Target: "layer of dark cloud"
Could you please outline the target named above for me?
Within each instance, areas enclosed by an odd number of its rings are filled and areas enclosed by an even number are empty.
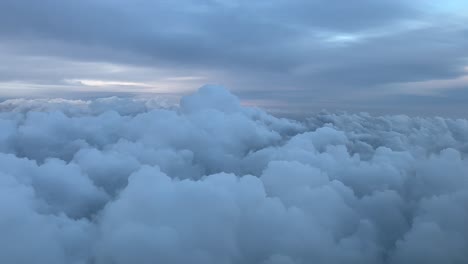
[[[405,116],[381,116],[319,113],[302,122],[276,118],[259,109],[241,107],[239,99],[220,87],[207,86],[182,99],[179,107],[163,108],[156,102],[135,98],[104,98],[93,100],[9,100],[0,104],[0,263],[9,263],[304,263],[466,263],[468,259],[468,121],[464,119],[416,118]]]
[[[83,1],[72,3],[54,0],[48,0],[40,2],[25,0],[14,1],[7,0],[2,2],[2,32],[14,36],[22,33],[68,40],[76,40],[85,43],[105,43],[115,45],[116,47],[129,45],[134,47],[176,45],[172,50],[176,51],[177,45],[191,45],[200,48],[206,45],[211,48],[216,48],[217,43],[226,44],[219,47],[229,50],[231,45],[265,44],[273,40],[284,42],[285,33],[299,33],[308,28],[313,29],[318,28],[341,32],[357,31],[382,26],[401,19],[409,19],[419,14],[415,6],[404,1],[361,1],[354,3],[344,3],[340,1],[257,1],[253,3],[249,1],[207,1],[203,2],[186,0],[181,2],[159,1],[140,1],[130,4],[124,1]],[[207,37],[206,41],[197,43],[190,42],[192,37],[202,41],[202,37]],[[183,43],[172,42],[178,38],[188,40]]]
[[[258,94],[263,94],[263,99],[280,101],[284,104],[299,105],[308,102],[315,104],[325,101],[347,104],[346,100],[364,93],[379,94],[382,85],[438,79],[451,79],[465,74],[468,41],[466,17],[452,10],[449,17],[430,5],[431,1],[309,1],[300,0],[256,1],[152,1],[142,0],[130,3],[123,1],[83,1],[71,3],[54,0],[39,1],[17,0],[5,0],[0,3],[0,39],[3,47],[0,57],[8,61],[0,72],[0,80],[47,84],[62,85],[66,89],[73,89],[62,81],[67,78],[125,79],[147,81],[153,75],[145,68],[140,75],[134,70],[116,76],[97,70],[84,69],[75,65],[77,61],[98,62],[154,69],[163,69],[176,75],[191,75],[195,72],[207,76],[206,82],[225,84],[242,94],[242,99],[253,99]],[[33,56],[53,57],[42,62],[43,66],[38,67]],[[300,95],[286,101],[284,95],[291,91]],[[351,110],[360,108],[361,100],[346,108]]]
[[[207,1],[203,4],[193,2],[141,1],[131,4],[120,1],[82,1],[75,3],[51,0],[38,2],[21,0],[17,1],[6,0],[1,3],[0,29],[2,38],[50,39],[77,44],[102,46],[113,49],[131,52],[169,63],[216,67],[255,68],[282,71],[287,71],[306,63],[316,64],[320,67],[324,64],[342,62],[343,67],[351,69],[358,64],[354,61],[346,61],[343,55],[348,53],[347,57],[376,59],[382,64],[391,67],[395,64],[386,61],[393,56],[404,61],[409,59],[401,52],[418,52],[416,63],[432,50],[426,50],[426,46],[438,45],[441,38],[455,42],[449,51],[446,47],[441,51],[446,53],[454,48],[465,47],[466,39],[453,39],[460,36],[446,36],[451,29],[430,29],[422,37],[418,32],[394,36],[390,38],[373,40],[355,48],[335,49],[328,47],[321,47],[319,34],[325,29],[336,34],[366,31],[388,25],[384,31],[393,31],[392,22],[423,19],[420,11],[416,9],[417,4],[410,4],[406,1],[362,1],[350,3],[323,1],[261,1],[255,3],[240,1]],[[421,48],[421,43],[425,43],[421,49],[403,47],[408,44]],[[300,38],[308,38],[304,43],[299,43]],[[375,65],[363,63],[364,67],[372,67]],[[418,66],[412,71],[417,75]],[[357,76],[355,71],[348,76]],[[446,59],[454,59],[454,54]]]

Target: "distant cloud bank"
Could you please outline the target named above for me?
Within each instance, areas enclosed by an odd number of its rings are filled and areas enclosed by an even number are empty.
[[[70,100],[10,100],[0,103],[0,263],[201,263],[249,263],[288,264],[329,263],[468,263],[468,121],[463,119],[421,118],[319,113],[302,122],[274,117],[259,109],[242,107],[236,97],[221,87],[205,86],[193,94],[182,98],[179,106],[166,106],[157,101],[131,98],[105,98],[88,101]]]

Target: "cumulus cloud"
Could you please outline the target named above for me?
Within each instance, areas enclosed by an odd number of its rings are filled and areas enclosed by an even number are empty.
[[[140,99],[109,98],[86,101],[60,100],[8,100],[0,105],[0,263],[267,263],[271,264],[316,263],[466,263],[468,259],[468,121],[463,119],[425,118],[319,113],[302,122],[274,117],[259,109],[242,107],[236,97],[221,87],[207,85],[195,93],[182,98],[179,106],[168,108]]]

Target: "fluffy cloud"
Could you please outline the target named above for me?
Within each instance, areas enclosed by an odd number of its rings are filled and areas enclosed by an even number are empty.
[[[468,121],[437,118],[412,118],[405,116],[382,116],[319,113],[302,122],[274,117],[259,109],[241,107],[237,98],[221,87],[207,86],[181,100],[180,107],[161,108],[143,100],[111,98],[90,101],[44,100],[19,100],[2,102],[0,108],[0,263],[284,263],[466,263],[468,259]]]

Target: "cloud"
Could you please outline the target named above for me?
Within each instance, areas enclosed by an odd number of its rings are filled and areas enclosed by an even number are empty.
[[[5,263],[238,263],[441,263],[465,263],[468,259],[468,177],[468,121],[464,119],[422,118],[403,116],[383,116],[319,113],[302,122],[274,117],[260,109],[241,107],[238,99],[220,86],[207,86],[181,100],[180,106],[165,108],[143,100],[111,98],[85,101],[61,100],[18,100],[3,102],[0,113],[0,262]]]
[[[268,107],[280,112],[304,116],[305,112],[326,109],[398,114],[401,108],[403,113],[418,114],[427,109],[426,100],[436,102],[437,106],[429,107],[432,113],[440,113],[446,116],[467,116],[463,111],[455,109],[451,103],[443,99],[455,100],[459,97],[445,91],[459,86],[458,81],[467,73],[463,70],[467,65],[467,19],[462,10],[467,6],[460,1],[442,5],[436,1],[360,1],[356,2],[330,1],[281,0],[275,1],[210,1],[197,2],[186,0],[176,2],[143,0],[131,5],[123,1],[81,1],[73,4],[60,1],[3,0],[0,4],[0,59],[4,62],[0,67],[0,96],[23,97],[28,95],[56,97],[78,97],[96,92],[142,93],[147,92],[185,94],[206,83],[219,83],[230,87],[244,100],[262,100],[270,102]],[[467,91],[463,86],[459,92],[466,98]],[[82,83],[69,80],[84,80]],[[449,86],[445,90],[438,86]]]
[[[7,0],[0,3],[0,38],[5,49],[0,56],[7,57],[18,52],[18,57],[2,59],[10,61],[0,75],[0,79],[23,79],[56,84],[68,79],[76,79],[149,84],[156,83],[158,87],[167,87],[168,83],[159,79],[154,69],[173,73],[173,81],[178,80],[177,76],[201,76],[205,82],[228,84],[252,98],[256,92],[264,92],[263,96],[272,97],[278,92],[298,90],[300,96],[293,98],[281,95],[270,98],[298,102],[314,99],[318,89],[327,100],[337,99],[335,94],[352,94],[357,91],[378,91],[380,85],[460,77],[466,64],[467,29],[465,17],[452,10],[449,16],[432,1],[362,1],[346,3],[342,1],[255,1],[205,1],[201,4],[186,0],[175,3],[143,0],[137,5],[130,5],[122,1],[82,1],[72,4],[54,0],[37,2],[28,0]],[[128,69],[118,74],[111,74],[101,65],[76,65],[80,62],[107,63],[112,65],[146,67],[150,69]],[[50,57],[56,59],[37,62],[37,56]],[[187,82],[198,88],[201,83],[189,78]],[[461,9],[464,5],[460,3],[456,5]]]

